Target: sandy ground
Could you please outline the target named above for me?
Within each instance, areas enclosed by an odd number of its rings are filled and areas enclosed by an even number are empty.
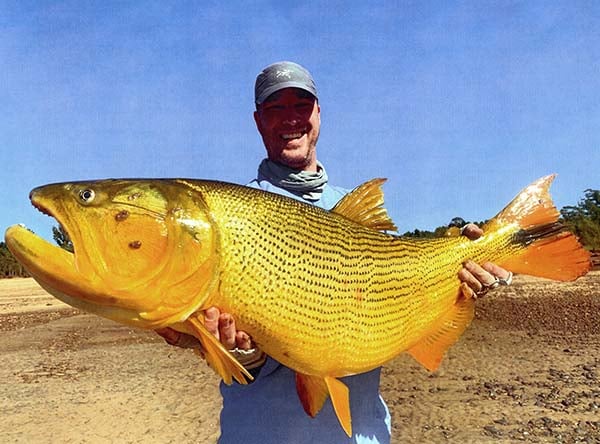
[[[393,414],[393,443],[600,443],[600,270],[575,282],[559,284],[539,279],[517,277],[511,287],[499,289],[478,302],[477,319],[448,354],[439,371],[430,375],[409,357],[402,355],[383,369],[382,392]],[[217,439],[220,402],[217,377],[190,351],[169,347],[153,333],[136,331],[68,307],[46,294],[30,279],[0,280],[0,400],[0,441],[27,443],[169,443],[213,443]]]

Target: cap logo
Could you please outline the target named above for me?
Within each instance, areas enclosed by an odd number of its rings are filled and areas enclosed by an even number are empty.
[[[292,71],[290,70],[284,69],[286,70],[281,70],[276,73],[276,77],[279,78],[284,78],[291,79],[292,77]]]
[[[317,93],[313,78],[309,72],[300,65],[293,62],[287,62],[285,61],[272,64],[263,69],[256,79],[255,84],[255,104],[260,104],[271,94],[284,88],[290,87],[302,89],[317,97]]]

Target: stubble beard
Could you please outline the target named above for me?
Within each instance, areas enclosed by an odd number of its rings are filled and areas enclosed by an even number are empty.
[[[313,141],[308,141],[308,148],[304,156],[300,158],[295,154],[297,150],[293,150],[290,152],[286,152],[286,150],[282,150],[280,154],[280,160],[279,162],[291,168],[299,170],[303,170],[310,166],[314,163],[316,163],[316,146],[319,136],[318,132],[316,136]]]

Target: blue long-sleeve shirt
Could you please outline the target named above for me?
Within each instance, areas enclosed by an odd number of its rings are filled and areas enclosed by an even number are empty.
[[[336,444],[340,443],[373,444],[386,444],[390,442],[391,422],[389,411],[379,393],[380,375],[380,368],[364,373],[340,379],[349,387],[353,434],[350,439],[342,430],[329,398],[314,419],[306,414],[296,392],[295,372],[269,357],[258,374],[254,382],[248,385],[233,384],[229,386],[221,383],[221,392],[223,399],[223,408],[221,414],[221,431],[220,444],[276,444],[313,443]],[[347,194],[348,190],[326,184],[319,201],[307,202],[325,209],[331,209],[343,197]],[[247,185],[251,187],[284,195],[302,201],[302,198],[259,178]]]

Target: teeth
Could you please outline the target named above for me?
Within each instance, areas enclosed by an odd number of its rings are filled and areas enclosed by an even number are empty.
[[[299,138],[303,135],[302,134],[301,132],[296,132],[298,133],[294,133],[284,134],[283,133],[282,138],[286,140],[292,139]]]

